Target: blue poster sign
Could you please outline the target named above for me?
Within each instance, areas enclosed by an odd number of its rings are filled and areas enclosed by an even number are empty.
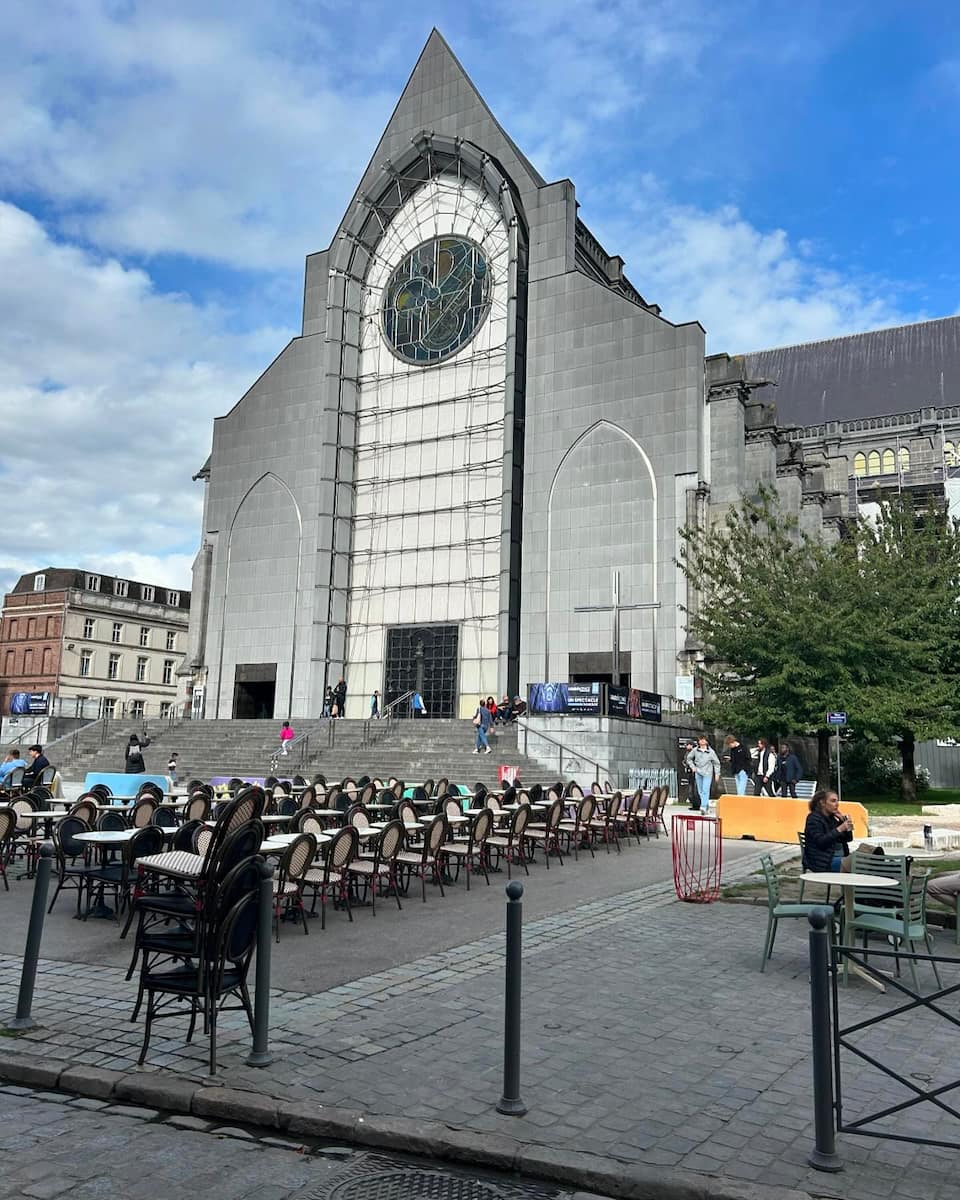
[[[828,712],[826,715],[826,724],[833,726],[847,726],[847,713],[844,711],[838,711],[836,712]]]

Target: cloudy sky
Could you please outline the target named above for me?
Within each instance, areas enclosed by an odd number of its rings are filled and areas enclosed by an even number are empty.
[[[960,259],[955,234],[959,176],[960,16],[941,0],[722,0],[497,0],[409,6],[361,0],[345,5],[328,0],[4,0],[0,15],[0,466],[5,485],[0,587],[34,567],[76,565],[177,586],[187,585],[199,534],[201,486],[190,481],[209,451],[212,418],[228,409],[298,329],[304,255],[327,245],[433,23],[439,27],[500,120],[547,178],[573,178],[584,218],[610,251],[622,254],[633,282],[673,320],[701,319],[713,350],[745,351],[953,313],[960,307]]]

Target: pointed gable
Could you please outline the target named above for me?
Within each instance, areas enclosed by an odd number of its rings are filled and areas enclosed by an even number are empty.
[[[545,181],[502,128],[440,33],[435,27],[429,37],[363,176],[354,198],[365,193],[373,184],[386,160],[408,149],[413,138],[425,131],[470,141],[498,161],[523,196],[545,185]]]

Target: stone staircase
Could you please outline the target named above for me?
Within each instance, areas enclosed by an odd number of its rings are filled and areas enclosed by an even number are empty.
[[[330,779],[362,774],[384,778],[392,776],[415,782],[443,776],[460,783],[495,785],[498,764],[520,767],[521,777],[531,781],[548,777],[549,769],[518,753],[516,727],[495,727],[490,736],[491,754],[473,755],[475,731],[470,720],[426,719],[419,721],[404,719],[377,721],[339,720],[298,720],[293,723],[298,739],[287,758],[280,760],[279,775],[324,773]],[[188,720],[173,724],[148,727],[151,743],[144,755],[148,772],[165,773],[170,752],[177,751],[181,780],[219,775],[264,776],[271,773],[271,761],[279,745],[280,720]],[[50,745],[51,758],[66,780],[82,781],[88,771],[122,771],[129,733],[139,727],[119,720],[104,733],[100,723],[78,732],[73,755],[71,737]]]

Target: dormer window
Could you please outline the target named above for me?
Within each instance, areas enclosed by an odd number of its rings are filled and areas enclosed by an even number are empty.
[[[100,575],[87,574],[85,578],[85,586],[86,590],[95,591],[100,591]]]
[[[41,592],[45,590],[46,584],[46,579],[44,574],[38,574],[34,576],[33,589],[36,592]]]
[[[128,581],[120,579],[116,579],[114,585],[115,596],[126,597],[128,594]]]
[[[177,591],[168,591],[168,603],[170,606],[179,607],[180,601],[180,593]]]
[[[155,593],[154,587],[151,585],[143,585],[141,590],[142,600],[146,602],[153,602]]]

